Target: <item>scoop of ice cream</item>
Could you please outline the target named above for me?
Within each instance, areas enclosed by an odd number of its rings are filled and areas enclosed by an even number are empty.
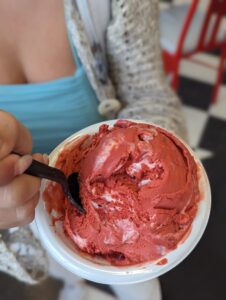
[[[176,247],[184,239],[191,229],[191,225],[197,211],[197,205],[200,198],[198,183],[197,167],[193,158],[187,149],[176,137],[164,130],[151,125],[120,120],[111,128],[103,124],[96,135],[86,137],[68,146],[60,153],[56,165],[68,175],[72,172],[79,172],[80,196],[86,211],[85,216],[79,213],[64,196],[59,185],[50,184],[45,192],[45,198],[49,211],[56,210],[61,216],[65,232],[79,249],[92,255],[102,256],[115,265],[128,265],[157,260]]]

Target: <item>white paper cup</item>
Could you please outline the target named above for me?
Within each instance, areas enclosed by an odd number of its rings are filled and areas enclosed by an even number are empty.
[[[36,213],[36,222],[41,239],[48,252],[53,256],[57,262],[73,273],[79,276],[92,281],[105,284],[125,284],[141,282],[158,277],[170,270],[180,263],[195,247],[203,234],[207,224],[210,212],[211,204],[211,193],[208,178],[204,169],[201,163],[189,146],[179,139],[185,145],[192,155],[200,168],[200,174],[199,185],[202,196],[202,199],[199,204],[197,214],[193,222],[191,232],[184,242],[178,245],[177,249],[173,250],[163,257],[167,259],[167,263],[162,265],[158,265],[154,262],[144,263],[139,265],[120,267],[112,266],[107,263],[99,263],[97,259],[91,259],[75,248],[72,242],[63,234],[61,223],[57,221],[57,226],[52,227],[51,216],[47,213],[41,191],[41,198]],[[65,140],[54,149],[50,155],[50,165],[54,166],[56,159],[67,143],[72,141],[86,134],[92,134],[96,133],[102,124],[107,124],[111,126],[118,120],[112,120],[99,123],[88,127],[74,134]],[[43,191],[47,182],[46,180],[43,180],[41,190]],[[135,122],[146,123],[141,121],[131,120]]]

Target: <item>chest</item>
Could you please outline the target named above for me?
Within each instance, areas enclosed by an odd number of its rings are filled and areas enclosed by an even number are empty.
[[[0,84],[10,84],[30,82],[39,82],[52,80],[73,74],[76,68],[68,39],[65,21],[63,1],[57,1],[53,0],[45,1],[24,0],[20,1],[12,0],[4,0],[0,2]]]

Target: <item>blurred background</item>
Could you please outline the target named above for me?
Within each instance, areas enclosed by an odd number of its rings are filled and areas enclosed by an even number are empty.
[[[204,235],[195,250],[177,267],[160,278],[163,294],[163,300],[225,300],[226,256],[226,124],[226,78],[224,70],[226,52],[226,1],[210,0],[182,0],[168,1],[160,1],[161,44],[162,48],[164,67],[169,83],[180,97],[183,103],[183,108],[186,118],[190,145],[196,152],[202,161],[207,171],[210,180],[212,191],[212,208],[210,220]],[[63,285],[61,281],[51,278],[38,286],[30,287],[0,272],[0,299],[9,300],[17,298],[27,300],[45,299],[56,300],[59,292]],[[92,288],[92,299],[106,300],[116,299],[110,289],[106,286],[89,283]]]

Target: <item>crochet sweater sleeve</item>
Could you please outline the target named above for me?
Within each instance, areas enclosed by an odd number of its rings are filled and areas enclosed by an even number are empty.
[[[160,45],[159,22],[159,13],[158,0],[144,0],[140,1],[134,0],[112,0],[112,21],[108,27],[106,36],[108,60],[109,64],[109,73],[116,89],[117,97],[123,102],[123,108],[117,117],[124,118],[140,119],[150,121],[167,129],[172,131],[185,139],[186,135],[185,121],[181,109],[181,104],[178,98],[168,85],[164,77],[162,63]]]
[[[47,257],[39,241],[35,237],[29,226],[22,227],[17,227],[7,230],[0,230],[0,271],[5,272],[11,275],[21,281],[25,282],[29,284],[35,284],[46,278],[48,271]]]

